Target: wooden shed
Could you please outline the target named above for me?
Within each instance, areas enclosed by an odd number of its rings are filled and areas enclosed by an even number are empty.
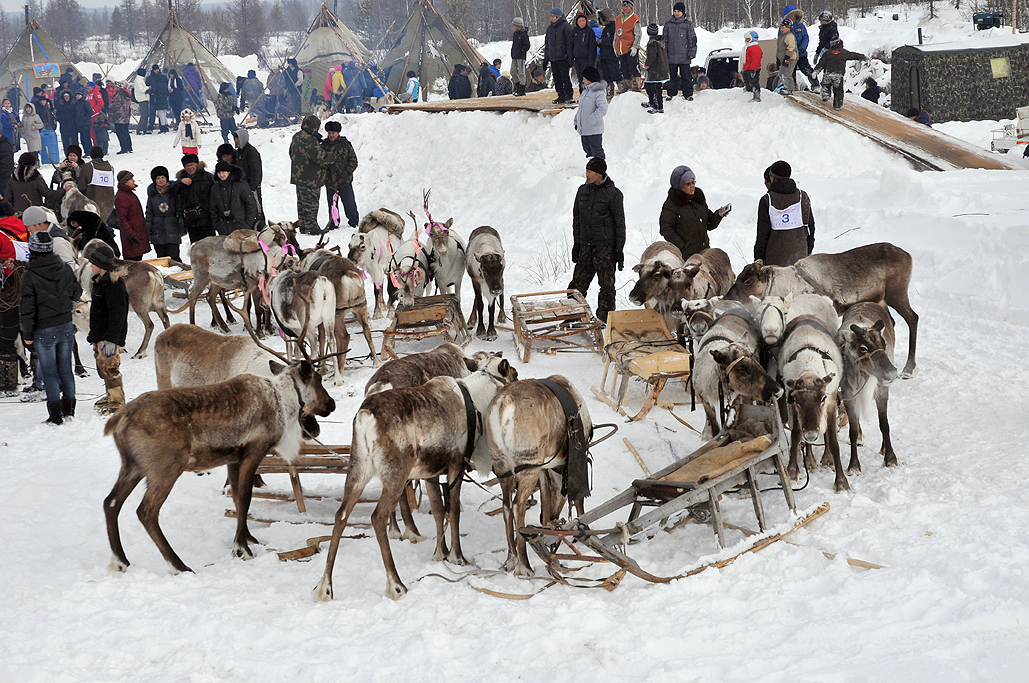
[[[1029,34],[993,37],[987,42],[937,44],[899,47],[893,51],[891,85],[891,109],[903,115],[911,108],[928,110],[934,122],[1010,119],[1017,108],[1029,105]]]

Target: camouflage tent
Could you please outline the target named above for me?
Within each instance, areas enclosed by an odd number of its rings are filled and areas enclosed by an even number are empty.
[[[478,66],[485,60],[461,32],[442,16],[433,6],[429,0],[420,0],[412,6],[411,12],[397,39],[380,62],[380,77],[392,92],[403,92],[407,80],[406,73],[410,71],[417,73],[422,91],[445,94],[455,65],[462,64],[470,68],[469,78],[474,90],[477,85]]]
[[[368,61],[371,54],[354,33],[333,14],[323,3],[307,34],[293,57],[297,60],[298,65],[307,75],[303,90],[303,113],[310,113],[310,101],[322,102],[324,85],[330,66],[340,65],[346,56],[362,64]]]
[[[171,9],[165,26],[159,35],[154,45],[138,67],[144,69],[149,73],[149,65],[154,64],[170,69],[176,69],[180,77],[188,64],[193,63],[200,73],[203,93],[209,103],[216,99],[221,82],[235,83],[235,75],[228,69],[189,31],[179,23],[175,10]]]
[[[0,65],[0,85],[5,93],[13,84],[17,83],[26,100],[31,98],[33,88],[45,84],[55,86],[61,74],[70,67],[75,68],[52,38],[42,27],[36,18],[32,18],[29,22]],[[80,74],[75,70],[76,75]]]
[[[904,115],[911,108],[928,110],[934,122],[981,120],[993,120],[1012,117],[1016,109],[1029,104],[1029,36],[1006,36],[982,47],[955,43],[898,47],[893,51],[891,85],[891,108]]]

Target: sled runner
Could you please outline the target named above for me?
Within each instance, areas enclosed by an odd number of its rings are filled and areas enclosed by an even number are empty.
[[[570,289],[545,292],[511,295],[512,317],[515,336],[515,343],[524,362],[528,362],[533,348],[548,352],[585,350],[600,353],[604,350],[601,332],[602,322],[596,318],[580,292]]]
[[[289,474],[295,502],[300,513],[306,513],[306,507],[299,474],[347,474],[349,470],[350,445],[337,445],[327,446],[306,443],[301,446],[300,455],[290,463],[281,457],[273,454],[266,455],[257,468],[256,474]],[[273,494],[267,495],[255,490],[252,497],[281,497]]]
[[[383,332],[382,355],[392,359],[398,358],[395,348],[399,342],[408,342],[437,337],[439,343],[451,342],[464,347],[470,340],[459,302],[454,295],[439,295],[427,297],[416,297],[413,305],[409,307],[398,305],[395,318]]]

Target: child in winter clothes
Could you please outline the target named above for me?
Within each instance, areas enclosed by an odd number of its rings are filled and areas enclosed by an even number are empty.
[[[821,58],[823,53],[829,49],[831,42],[839,38],[839,32],[837,22],[835,21],[831,12],[827,10],[823,10],[818,17],[820,25],[819,28],[819,41],[815,52],[816,58],[816,64]]]
[[[746,91],[753,93],[752,100],[760,102],[760,74],[763,52],[758,42],[758,35],[756,31],[750,31],[745,37],[745,57],[743,69],[743,78]]]
[[[119,278],[112,278],[111,271],[115,265],[113,251],[105,245],[96,248],[88,258],[93,272],[89,332],[86,340],[93,345],[97,372],[105,381],[106,394],[95,403],[96,410],[102,414],[111,414],[126,403],[120,366],[119,347],[124,346],[126,338],[129,302],[124,282]]]
[[[106,152],[109,148],[110,136],[110,123],[107,115],[102,109],[97,115],[93,122],[94,132],[97,146],[102,147]]]
[[[669,79],[669,65],[666,47],[656,23],[650,23],[647,28],[649,39],[647,47],[645,67],[646,73],[644,86],[648,94],[649,102],[640,105],[648,108],[648,113],[663,113],[663,93],[664,85]]]
[[[831,42],[828,50],[824,52],[815,67],[814,73],[824,69],[824,75],[822,81],[821,97],[823,102],[828,101],[831,87],[833,99],[833,109],[839,110],[843,108],[844,93],[843,78],[847,60],[867,60],[865,55],[844,49],[842,40],[838,38]]]
[[[599,71],[594,67],[585,67],[583,71],[584,90],[581,91],[574,118],[574,126],[581,138],[582,146],[587,157],[604,159],[605,155],[602,145],[602,140],[604,129],[603,119],[607,112],[608,106],[606,95],[606,84],[601,79]]]
[[[189,109],[183,109],[181,112],[181,119],[176,136],[173,142],[173,147],[178,146],[181,140],[183,154],[198,154],[201,147],[201,132],[199,127],[193,119],[193,112]]]

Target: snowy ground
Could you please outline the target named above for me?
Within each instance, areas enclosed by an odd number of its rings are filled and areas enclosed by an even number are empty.
[[[868,140],[775,97],[752,105],[739,90],[670,103],[664,117],[648,116],[632,93],[614,99],[604,139],[612,178],[625,194],[628,265],[658,236],[657,218],[673,166],[689,164],[713,206],[731,202],[735,210],[710,237],[739,271],[751,258],[762,170],[777,158],[787,159],[815,207],[818,251],[835,252],[878,241],[893,241],[915,257],[910,299],[920,318],[918,377],[893,385],[890,415],[900,468],[882,469],[876,425],[865,423],[864,474],[850,478],[853,493],[834,495],[831,474],[820,468],[797,498],[802,510],[829,501],[831,511],[782,543],[691,578],[656,587],[630,576],[613,592],[553,587],[529,601],[505,601],[471,590],[470,584],[515,594],[536,591],[542,584],[491,573],[453,584],[427,575],[462,571],[431,562],[431,543],[392,542],[394,557],[410,593],[398,602],[388,601],[379,549],[371,538],[343,540],[336,566],[334,603],[311,600],[325,557],[281,564],[271,551],[303,547],[307,538],[328,533],[335,502],[309,502],[308,524],[252,524],[259,557],[246,563],[230,557],[234,520],[222,516],[232,502],[221,494],[223,472],[182,476],[163,509],[163,529],[194,574],[173,576],[134,515],[143,487],[129,499],[120,521],[130,567],[126,574],[111,574],[101,503],[116,478],[119,456],[90,405],[103,386],[94,375],[78,382],[79,418],[60,428],[44,427],[44,405],[2,402],[0,425],[0,681],[310,681],[477,678],[496,680],[683,681],[1024,681],[1029,547],[1023,477],[1028,477],[1024,340],[1029,314],[1029,170],[920,173]],[[583,179],[584,160],[569,111],[554,117],[483,113],[342,117],[361,162],[354,181],[360,209],[419,210],[422,188],[433,188],[433,216],[452,217],[462,236],[487,223],[501,232],[507,250],[509,294],[558,288],[568,283],[571,199]],[[662,411],[630,425],[589,394],[603,372],[598,356],[535,354],[529,364],[515,363],[523,378],[565,373],[586,397],[594,422],[618,422],[619,434],[594,449],[592,508],[628,486],[642,471],[620,441],[628,437],[653,472],[696,448],[699,438]],[[631,555],[654,574],[676,575],[719,551],[708,527],[689,525],[633,545]],[[497,569],[506,555],[497,501],[476,487],[464,487],[464,553],[480,569]],[[287,151],[292,130],[261,130],[251,136],[265,158],[267,214],[275,221],[296,218]],[[348,368],[345,386],[331,389],[339,408],[322,426],[324,443],[350,443],[349,423],[372,369],[367,363]],[[179,153],[166,135],[135,138],[136,153],[111,160],[145,180],[154,164],[177,168]],[[129,397],[156,388],[152,361],[125,358],[122,365]],[[726,520],[754,527],[750,501],[726,499]],[[308,477],[309,493],[341,496],[343,477]],[[254,516],[301,520],[288,504],[257,501]],[[764,501],[774,524],[789,522],[782,501],[767,493]],[[469,348],[514,351],[510,335],[492,344],[474,341]],[[620,307],[634,279],[629,268],[617,277]],[[864,572],[845,563],[848,556],[885,566]],[[143,326],[131,315],[128,347],[139,343]],[[905,358],[907,326],[898,320],[898,361]],[[210,164],[218,141],[212,131],[200,155]],[[416,518],[424,533],[433,527],[426,506]],[[270,477],[274,490],[288,491],[286,477]],[[355,521],[367,522],[372,506],[360,505]],[[683,415],[699,428],[700,411]]]

